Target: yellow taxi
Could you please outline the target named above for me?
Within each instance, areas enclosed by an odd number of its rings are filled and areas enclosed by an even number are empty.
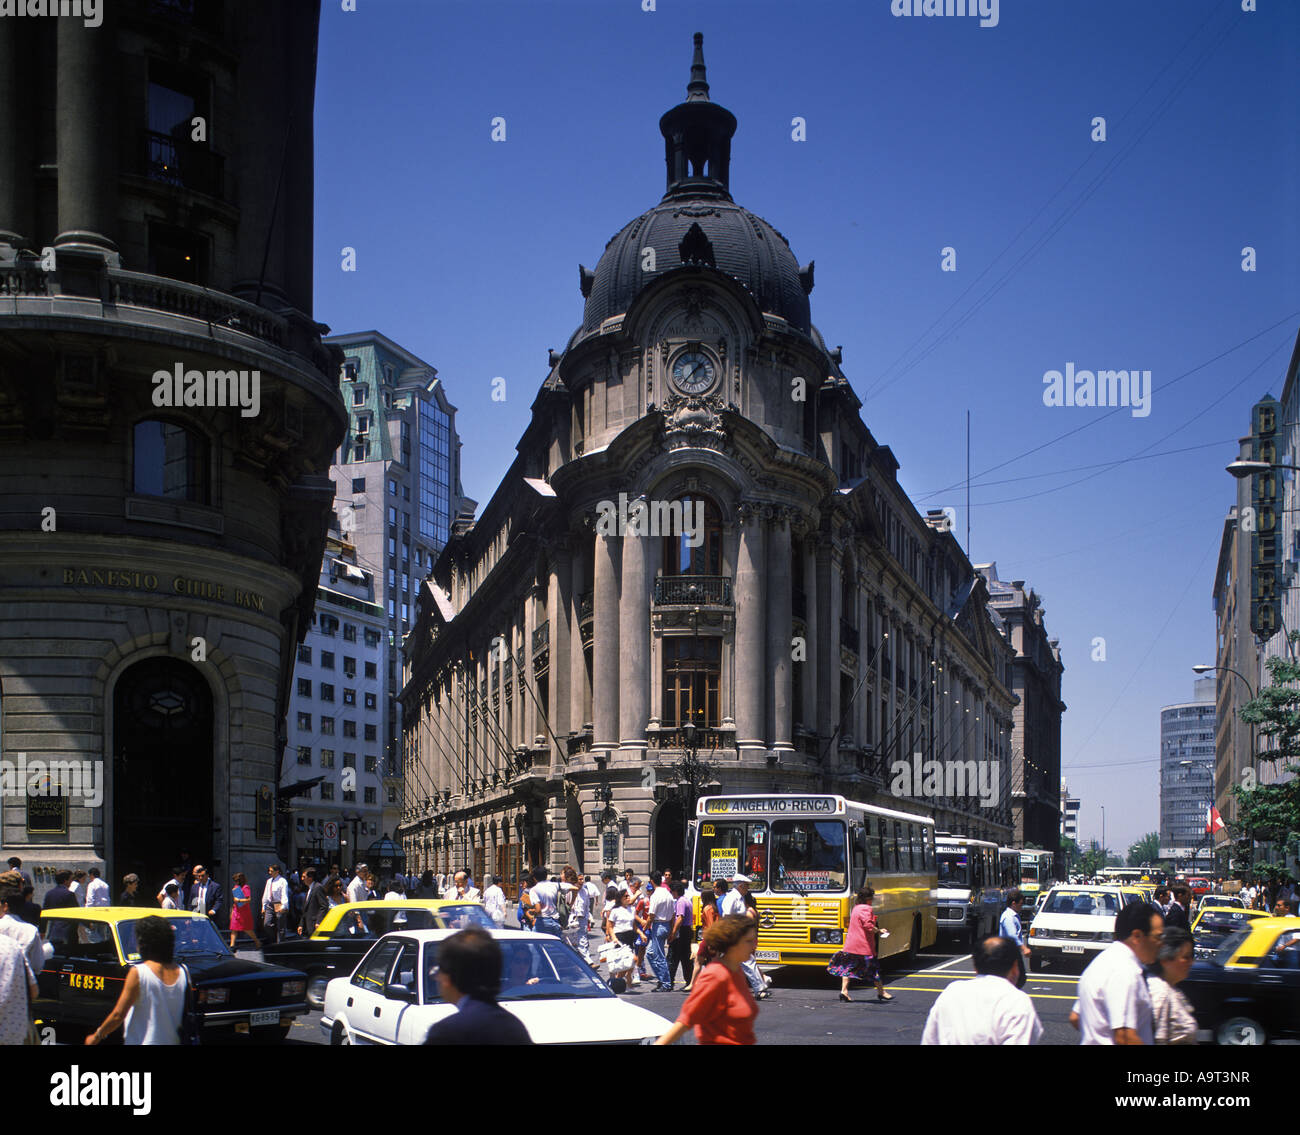
[[[294,1017],[305,1013],[305,974],[295,968],[237,958],[226,946],[209,918],[187,911],[112,906],[55,909],[42,912],[39,926],[48,954],[38,981],[39,995],[31,1010],[41,1030],[54,1029],[54,1038],[67,1043],[80,1043],[112,1012],[132,965],[140,961],[135,932],[139,921],[152,915],[169,920],[175,933],[175,959],[185,964],[192,978],[203,1038],[225,1031],[278,1042],[290,1031]]]
[[[1243,928],[1227,938],[1211,958],[1195,961],[1187,978],[1179,986],[1193,1006],[1200,1029],[1220,1044],[1261,1045],[1273,1039],[1300,1039],[1300,917],[1265,917],[1251,919]]]
[[[393,899],[341,903],[331,908],[310,937],[286,939],[262,949],[265,959],[301,970],[307,975],[306,1000],[313,1009],[323,1007],[326,986],[331,979],[349,975],[377,940],[390,932],[432,929],[461,929],[472,925],[494,931],[495,925],[480,903],[457,900]]]

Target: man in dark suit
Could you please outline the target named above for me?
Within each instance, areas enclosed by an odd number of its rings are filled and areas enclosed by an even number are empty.
[[[1182,885],[1173,887],[1173,899],[1165,915],[1165,927],[1189,928],[1188,906],[1190,905],[1191,896],[1190,889]]]
[[[75,894],[68,888],[68,884],[72,878],[72,872],[66,869],[56,872],[55,877],[55,885],[46,892],[42,905],[45,910],[75,907],[79,906]]]
[[[324,888],[316,880],[316,868],[307,868],[303,874],[303,880],[307,888],[303,908],[301,923],[298,927],[298,934],[303,937],[310,937],[323,918],[329,907]]]
[[[437,981],[441,1000],[456,1005],[457,1012],[433,1025],[426,1038],[425,1045],[524,1045],[533,1043],[523,1023],[496,1003],[503,965],[502,951],[497,941],[484,929],[473,927],[460,932],[443,941],[439,952]]]
[[[196,865],[194,869],[195,881],[190,892],[190,908],[197,913],[204,914],[215,924],[222,906],[222,889],[210,878],[202,865]]]

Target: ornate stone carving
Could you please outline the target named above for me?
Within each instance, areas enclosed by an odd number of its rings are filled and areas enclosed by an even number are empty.
[[[724,440],[729,436],[719,417],[726,406],[717,395],[689,396],[674,392],[666,399],[663,409],[666,420],[666,430],[668,434],[685,434],[693,438],[710,435]]]

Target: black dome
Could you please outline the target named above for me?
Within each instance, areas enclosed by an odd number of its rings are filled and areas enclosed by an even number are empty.
[[[735,204],[729,193],[730,142],[737,123],[731,113],[709,100],[702,50],[702,35],[697,33],[687,100],[666,112],[660,120],[667,166],[667,191],[660,203],[625,226],[608,244],[593,273],[580,268],[581,287],[586,300],[582,333],[593,333],[605,319],[626,312],[642,289],[667,272],[686,265],[716,270],[734,279],[751,294],[761,311],[780,316],[804,334],[811,334],[808,294],[812,287],[812,265],[802,271],[785,238],[766,221]],[[643,252],[653,247],[656,261],[653,272],[643,270]]]

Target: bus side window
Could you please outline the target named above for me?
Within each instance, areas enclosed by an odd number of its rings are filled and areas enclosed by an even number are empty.
[[[868,872],[875,873],[881,871],[884,860],[882,844],[882,824],[879,817],[873,814],[867,817],[867,834]]]
[[[895,839],[897,850],[897,870],[904,872],[911,872],[911,849],[906,825],[901,821],[895,821]]]

